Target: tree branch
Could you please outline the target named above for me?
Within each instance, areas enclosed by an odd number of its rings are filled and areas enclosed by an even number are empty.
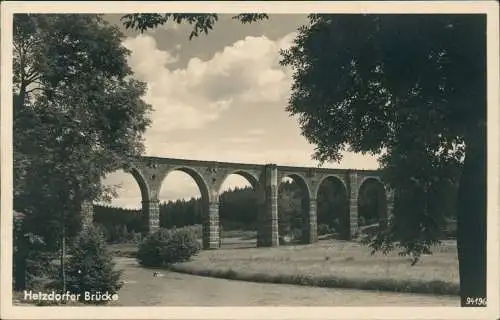
[[[28,78],[25,78],[26,85],[28,85],[38,80],[40,80],[41,76],[41,74],[37,73],[36,70],[32,70],[34,71],[27,75],[24,75]]]

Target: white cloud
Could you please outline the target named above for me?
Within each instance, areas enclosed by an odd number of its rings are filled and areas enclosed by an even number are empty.
[[[168,21],[168,22],[155,28],[153,28],[150,32],[154,33],[159,31],[166,30],[178,30],[180,26],[179,24],[171,20]]]
[[[206,62],[195,57],[189,61],[186,68],[170,70],[168,65],[177,61],[178,57],[167,51],[159,50],[153,37],[148,35],[141,35],[134,38],[128,38],[123,44],[132,51],[129,63],[139,79],[148,83],[148,92],[144,99],[154,107],[155,111],[152,127],[148,132],[187,129],[195,129],[217,120],[223,113],[232,107],[250,103],[270,103],[284,100],[288,94],[290,79],[286,72],[278,64],[280,46],[287,41],[282,39],[275,42],[265,37],[248,37],[224,48]],[[147,138],[147,144],[154,143]],[[291,37],[287,35],[284,39]]]
[[[135,38],[128,38],[122,43],[125,47],[132,51],[128,62],[138,77],[146,81],[153,80],[161,74],[157,72],[159,68],[163,68],[168,64],[174,63],[179,60],[179,56],[173,56],[170,52],[157,49],[155,39],[148,35],[142,35],[144,34],[136,36]]]
[[[247,37],[216,53],[210,61],[202,61],[198,59],[192,59],[188,65],[188,70],[194,70],[198,81],[192,81],[190,88],[196,92],[201,92],[212,99],[224,97],[229,94],[241,103],[270,103],[280,101],[287,96],[290,84],[290,77],[279,65],[279,51],[281,47],[287,45],[287,40],[291,35],[277,41],[273,41],[264,36],[258,37]]]
[[[296,33],[291,33],[274,42],[266,37],[246,37],[220,50],[209,60],[205,61],[195,57],[188,62],[185,68],[172,69],[172,65],[180,58],[171,52],[159,50],[154,37],[143,35],[126,39],[123,44],[132,51],[129,63],[137,78],[148,83],[148,90],[144,100],[153,106],[152,125],[145,134],[146,154],[171,158],[263,164],[268,163],[295,166],[315,166],[316,162],[310,160],[315,147],[308,144],[301,135],[296,119],[289,116],[284,110],[288,98],[292,72],[279,66],[279,49],[287,49],[293,42]],[[163,183],[159,196],[162,201],[172,199],[199,196],[199,191],[193,179],[181,172],[172,172]],[[125,173],[118,173],[105,180],[106,184],[122,183],[118,198],[113,201],[113,205],[139,208],[141,201],[140,191],[133,177]],[[375,169],[377,164],[373,157],[346,153],[343,161],[339,164],[328,164],[324,167],[341,168]],[[247,185],[246,181],[238,176],[230,176],[222,188]],[[232,129],[224,127],[217,133],[219,122],[228,114],[236,123]],[[260,117],[246,119],[255,115]]]

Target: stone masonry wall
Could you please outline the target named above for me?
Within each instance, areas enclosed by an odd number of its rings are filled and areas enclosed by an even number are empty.
[[[351,172],[349,175],[349,237],[347,238],[351,239],[356,233],[358,229],[358,174],[355,172]]]
[[[208,212],[204,213],[203,224],[203,249],[216,249],[220,247],[219,218],[219,202],[213,201],[208,203]]]

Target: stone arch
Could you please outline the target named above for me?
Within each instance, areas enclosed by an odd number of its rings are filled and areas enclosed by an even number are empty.
[[[164,175],[159,183],[159,187],[157,191],[157,197],[159,197],[160,192],[165,180],[170,173],[176,171],[180,171],[185,173],[189,175],[195,182],[200,192],[203,201],[209,201],[211,198],[210,188],[209,185],[202,174],[194,168],[186,166],[177,166],[168,169]]]
[[[164,181],[171,172],[178,171],[186,173],[194,180],[200,191],[201,197],[202,225],[202,240],[204,249],[214,249],[219,247],[219,238],[218,223],[219,219],[218,210],[217,193],[207,181],[204,175],[199,172],[196,168],[188,166],[181,165],[179,166],[174,166],[167,169],[161,181],[157,191],[159,196],[161,188],[164,183]]]
[[[128,167],[123,169],[123,171],[132,175],[136,181],[139,186],[141,194],[142,201],[144,202],[149,201],[150,197],[150,187],[146,179],[140,170],[135,167]]]
[[[374,176],[367,176],[362,179],[359,184],[357,192],[358,200],[357,198],[358,214],[358,222],[362,219],[369,220],[365,224],[372,222],[371,219],[377,219],[378,224],[385,224],[388,217],[388,203],[386,186],[383,182],[380,177]],[[376,213],[375,217],[370,216],[365,218],[366,212],[366,208],[363,208],[364,201],[365,200],[361,198],[364,196],[364,189],[370,184],[374,184],[376,189]]]
[[[249,171],[238,169],[226,171],[223,176],[215,187],[220,198],[223,192],[222,188],[230,176],[235,175],[243,178],[250,185],[253,192],[252,197],[255,197],[255,202],[253,205],[253,200],[243,208],[252,209],[255,204],[255,211],[245,211],[250,215],[243,216],[245,221],[241,226],[245,225],[244,230],[251,233],[244,232],[245,235],[231,244],[240,247],[252,247],[258,244],[258,238],[262,232],[261,228],[259,228],[259,219],[262,212],[265,199],[265,193],[258,176]],[[231,220],[231,217],[227,215],[228,212],[231,216],[232,212],[222,211],[224,207],[226,209],[228,208],[223,206],[222,198],[219,199],[220,241],[220,245],[227,243],[228,239],[225,239],[225,234],[227,237],[227,226],[222,224],[222,219]],[[253,231],[257,231],[257,238],[255,238],[255,244],[251,243],[254,239]],[[240,219],[237,224],[243,223]],[[251,214],[255,214],[254,218]],[[235,209],[239,210],[237,206]],[[253,227],[255,223],[255,230]]]
[[[279,188],[284,178],[291,178],[294,182],[298,184],[301,189],[307,194],[307,199],[313,198],[312,197],[313,193],[312,195],[311,189],[308,183],[307,182],[308,180],[302,175],[298,173],[288,173],[288,172],[279,176],[279,179],[277,183],[277,187]]]
[[[265,193],[264,186],[262,182],[262,176],[256,176],[250,172],[244,170],[238,169],[236,170],[232,170],[227,172],[221,180],[217,187],[217,193],[219,193],[222,186],[229,176],[234,174],[242,177],[247,180],[247,181],[252,187],[257,196],[257,202],[261,204],[265,201]]]
[[[150,198],[150,187],[142,172],[138,168],[134,166],[124,166],[108,174],[118,173],[121,169],[123,172],[132,176],[139,187],[140,192],[141,196],[141,209],[143,216],[143,220],[148,220],[148,205]],[[94,220],[95,209],[92,201],[85,201],[82,205],[82,226],[84,227],[88,226],[92,224]]]
[[[344,179],[334,174],[327,174],[319,180],[315,188],[314,194],[318,203],[317,206],[317,216],[318,234],[325,232],[329,233],[333,230],[339,239],[345,240],[349,239],[350,233],[349,191],[349,190]],[[320,189],[329,182],[334,186],[333,193],[321,194],[323,197],[320,196]],[[320,226],[323,228],[322,224],[326,224],[331,231],[323,230],[319,230]]]
[[[344,180],[345,179],[342,179],[336,175],[332,174],[328,174],[324,176],[317,182],[317,183],[315,187],[313,195],[317,200],[318,193],[321,186],[326,180],[333,180],[341,184],[343,189],[343,190],[347,196],[348,192],[348,188]]]
[[[379,183],[384,187],[384,191],[386,189],[385,186],[384,182],[382,180],[379,176],[373,176],[369,175],[371,176],[366,176],[362,177],[361,181],[359,181],[358,186],[358,194],[361,187],[364,183],[370,180],[375,180]]]
[[[252,174],[244,170],[233,170],[228,172],[227,172],[224,177],[221,181],[220,185],[218,187],[219,191],[223,184],[227,179],[229,176],[234,174],[242,177],[245,178],[255,191],[258,189],[260,183],[259,182],[258,178],[256,177]]]
[[[295,173],[283,173],[277,182],[277,186],[278,198],[279,200],[279,193],[280,187],[283,182],[285,178],[291,178],[298,186],[301,190],[302,195],[301,204],[301,218],[302,216],[301,229],[302,233],[300,241],[302,243],[308,243],[312,233],[316,234],[315,230],[311,230],[311,226],[310,207],[312,199],[311,194],[311,189],[307,181],[301,174]],[[283,239],[284,234],[279,233],[280,241],[285,241],[284,237]],[[280,218],[278,218],[278,233],[281,228]],[[279,206],[278,204],[278,217],[280,217]]]
[[[151,223],[152,221],[157,220],[155,216],[151,214],[151,188],[146,178],[141,171],[137,168],[133,166],[129,166],[126,168],[124,168],[124,171],[131,174],[134,178],[138,184],[140,189],[142,202],[141,204],[142,218],[143,227],[152,232]]]

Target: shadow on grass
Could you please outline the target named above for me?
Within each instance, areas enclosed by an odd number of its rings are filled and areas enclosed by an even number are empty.
[[[288,284],[319,287],[385,291],[400,293],[436,294],[441,295],[459,295],[459,288],[458,284],[441,281],[396,280],[392,279],[374,279],[370,280],[358,279],[350,279],[331,277],[318,277],[302,275],[273,275],[261,273],[248,273],[236,271],[230,268],[225,270],[216,270],[190,267],[181,265],[171,265],[166,269],[176,272],[201,276],[253,282],[264,283]]]

